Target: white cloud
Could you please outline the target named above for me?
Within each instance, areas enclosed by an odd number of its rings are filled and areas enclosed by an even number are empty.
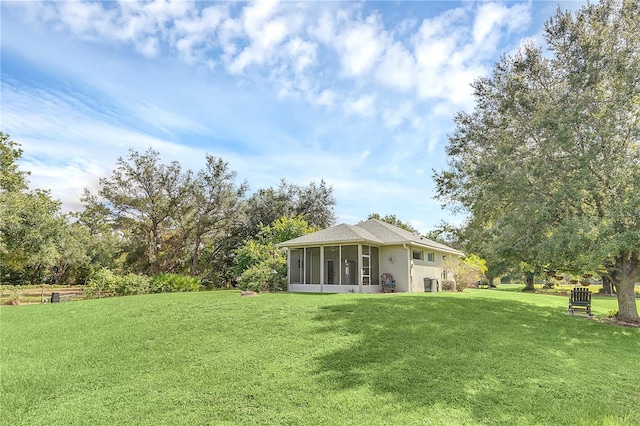
[[[371,15],[363,22],[353,22],[337,36],[336,47],[340,56],[340,60],[343,72],[350,77],[358,77],[370,71],[379,59],[386,42],[386,36],[381,27],[380,19],[375,15]]]
[[[416,64],[413,56],[400,42],[396,42],[386,48],[376,72],[376,80],[385,86],[405,92],[410,90],[416,85]]]
[[[386,126],[391,129],[398,127],[406,122],[415,122],[414,116],[413,103],[410,101],[406,101],[394,108],[388,108],[383,111],[383,119]]]
[[[369,117],[375,114],[376,112],[375,106],[376,96],[371,94],[363,95],[357,98],[353,98],[349,99],[344,102],[344,109],[347,115],[358,115],[364,117]]]

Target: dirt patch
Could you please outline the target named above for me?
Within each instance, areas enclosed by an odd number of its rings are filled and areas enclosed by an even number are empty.
[[[619,320],[618,319],[614,317],[610,318],[606,318],[586,317],[590,320],[598,322],[604,324],[614,325],[616,326],[630,328],[640,328],[640,324],[636,323],[632,323]]]

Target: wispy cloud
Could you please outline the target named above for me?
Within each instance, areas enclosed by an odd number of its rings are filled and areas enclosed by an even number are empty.
[[[490,69],[502,51],[515,49],[523,38],[534,36],[531,26],[535,3],[470,2],[434,5],[428,2],[394,3],[318,2],[265,2],[246,3],[155,0],[151,2],[3,2],[2,128],[27,146],[25,163],[39,171],[34,178],[76,191],[109,171],[118,156],[125,156],[129,147],[142,151],[154,146],[170,159],[185,160],[185,167],[198,168],[206,152],[222,156],[256,188],[276,184],[282,176],[298,183],[323,178],[335,186],[340,216],[346,219],[376,211],[391,213],[400,208],[418,224],[420,211],[430,214],[440,209],[431,198],[430,170],[444,164],[443,146],[455,111],[473,106],[470,82]],[[33,75],[23,73],[21,67],[27,67]]]

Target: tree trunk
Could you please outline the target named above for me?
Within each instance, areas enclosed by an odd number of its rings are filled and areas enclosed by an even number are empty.
[[[149,239],[148,252],[150,268],[151,275],[157,275],[160,271],[158,255],[159,249],[159,237],[156,224],[150,231]]]
[[[199,249],[201,242],[201,240],[199,236],[195,238],[194,247],[194,248],[192,256],[191,269],[191,275],[194,276],[198,276],[198,263]]]
[[[532,272],[528,272],[526,273],[525,274],[525,286],[524,291],[534,291],[534,275]]]
[[[485,274],[486,277],[488,282],[488,286],[491,288],[495,288],[496,287],[494,283],[495,277],[496,276],[491,275],[487,275]]]
[[[640,275],[640,261],[636,252],[627,252],[616,258],[615,263],[610,270],[611,282],[617,287],[618,313],[617,318],[622,321],[633,323],[640,323],[640,318],[637,310],[635,292],[635,285]]]
[[[612,295],[614,294],[613,285],[611,279],[608,275],[602,275],[601,277],[603,285],[603,293],[606,294]]]

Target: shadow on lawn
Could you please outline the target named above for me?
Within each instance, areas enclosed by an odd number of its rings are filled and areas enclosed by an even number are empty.
[[[512,424],[534,423],[551,424],[564,423],[569,418],[585,418],[584,408],[569,402],[587,391],[597,399],[600,394],[610,394],[616,377],[634,366],[633,353],[637,353],[639,333],[566,316],[563,307],[539,307],[525,302],[459,297],[404,296],[356,299],[351,303],[323,307],[318,317],[320,333],[329,333],[341,348],[319,358],[317,376],[329,386],[337,390],[365,387],[383,401],[423,412],[436,405],[462,410],[478,422]],[[640,415],[621,400],[615,408],[608,397],[592,403],[614,416],[625,415],[640,420]],[[616,355],[628,361],[615,366],[597,364]]]

